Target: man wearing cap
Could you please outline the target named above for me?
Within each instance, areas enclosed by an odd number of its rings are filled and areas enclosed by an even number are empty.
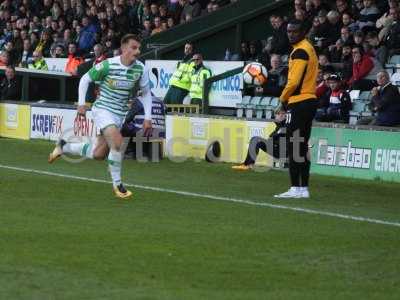
[[[322,122],[341,121],[348,122],[349,116],[349,112],[352,106],[350,96],[343,88],[341,79],[339,75],[333,74],[328,77],[328,82],[329,88],[327,92],[320,98],[320,107],[317,112],[315,119]]]
[[[320,12],[319,10],[317,17],[318,17],[319,25],[316,27],[315,32],[315,36],[316,46],[321,50],[322,50],[330,44],[330,25],[327,18],[327,11],[325,10],[321,10]]]

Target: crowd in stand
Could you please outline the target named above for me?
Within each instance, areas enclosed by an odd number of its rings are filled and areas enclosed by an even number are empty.
[[[240,53],[232,55],[228,50],[225,56],[225,60],[233,60],[256,61],[265,64],[270,71],[273,79],[264,88],[264,94],[278,97],[285,84],[287,69],[282,63],[273,65],[272,60],[284,61],[289,53],[290,49],[286,33],[287,19],[299,19],[308,27],[308,37],[314,45],[319,57],[320,71],[317,94],[320,100],[320,109],[316,119],[323,121],[330,121],[335,120],[348,121],[351,102],[347,91],[352,90],[369,91],[373,90],[374,100],[384,94],[383,90],[391,85],[390,80],[385,82],[386,86],[379,85],[378,76],[390,77],[384,70],[385,65],[390,57],[400,53],[400,11],[399,0],[340,0],[332,1],[312,0],[293,0],[293,13],[287,16],[273,15],[269,19],[272,29],[272,35],[264,41],[242,42]],[[379,111],[384,109],[392,111],[397,116],[391,116],[390,122],[380,122],[380,125],[395,125],[400,124],[400,99],[395,92],[390,94],[390,99],[384,98],[385,105],[373,105],[373,110]]]
[[[46,66],[42,57],[68,58],[68,72],[75,73],[78,65],[83,62],[83,59],[94,55],[94,46],[98,45],[106,56],[113,56],[119,52],[114,51],[119,48],[119,40],[125,33],[133,33],[141,35],[145,38],[168,29],[175,25],[184,23],[200,16],[214,12],[222,6],[236,1],[232,0],[86,0],[2,0],[0,6],[0,66],[10,65],[45,70]]]
[[[285,64],[290,48],[286,33],[287,19],[292,18],[300,20],[309,27],[308,37],[313,42],[319,56],[321,74],[318,84],[317,95],[321,100],[321,113],[317,116],[322,120],[347,120],[351,106],[343,95],[348,90],[371,90],[378,85],[377,76],[383,69],[389,57],[400,53],[400,11],[399,0],[338,0],[334,1],[312,0],[293,0],[293,13],[285,16],[273,15],[269,19],[273,34],[264,41],[243,42],[239,53],[234,54],[227,48],[224,60],[258,61],[266,65],[269,70],[269,80],[263,88],[264,94],[278,96],[285,84],[287,76],[287,68]],[[0,6],[0,66],[18,66],[41,70],[48,69],[44,57],[67,58],[66,71],[72,74],[79,74],[78,66],[88,58],[92,58],[91,63],[95,64],[107,57],[118,55],[119,41],[125,33],[134,33],[147,37],[213,12],[222,6],[239,0],[46,0],[2,0]]]

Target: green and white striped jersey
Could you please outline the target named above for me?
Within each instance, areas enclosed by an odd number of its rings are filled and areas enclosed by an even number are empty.
[[[93,106],[103,109],[124,117],[128,110],[127,103],[133,91],[138,88],[143,88],[149,86],[149,77],[148,72],[143,63],[137,60],[131,66],[126,66],[121,63],[120,56],[117,56],[103,61],[90,69],[88,73],[90,79],[99,85],[100,91],[99,95]]]

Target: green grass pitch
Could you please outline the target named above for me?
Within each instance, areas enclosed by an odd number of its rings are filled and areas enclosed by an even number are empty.
[[[46,158],[54,144],[42,141],[21,141],[0,138],[0,299],[108,299],[179,299],[254,300],[267,299],[400,299],[400,226],[359,221],[337,217],[337,214],[374,219],[400,224],[400,184],[316,176],[311,177],[311,200],[274,200],[272,195],[288,188],[288,173],[276,171],[239,173],[231,171],[229,164],[211,164],[189,160],[178,164],[167,160],[158,163],[124,162],[124,181],[132,184],[252,201],[248,204],[166,192],[134,188],[134,199],[130,201],[117,200],[113,197],[110,183],[84,181],[84,177],[109,180],[105,162],[87,161],[75,165],[59,159],[54,165],[47,165]],[[269,207],[257,206],[259,202],[333,213],[329,216]],[[82,177],[75,179],[9,169],[5,166],[43,171]]]

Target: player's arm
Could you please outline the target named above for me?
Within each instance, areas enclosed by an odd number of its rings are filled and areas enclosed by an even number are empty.
[[[289,70],[287,83],[279,99],[284,103],[288,101],[289,97],[293,95],[293,94],[302,82],[304,76],[306,71],[307,65],[309,60],[309,56],[304,49],[296,49],[291,55],[291,63],[289,67]]]
[[[148,69],[145,67],[141,78],[139,83],[141,91],[142,91],[142,96],[140,100],[142,103],[144,111],[144,117],[143,128],[145,135],[148,135],[152,127],[152,99],[150,86],[150,82],[149,78]]]
[[[79,116],[80,115],[85,116],[86,112],[86,108],[85,103],[87,91],[90,83],[94,81],[102,81],[107,74],[109,68],[108,61],[106,60],[92,67],[88,72],[84,74],[80,80],[79,84],[78,99],[78,106],[77,111]]]
[[[79,83],[78,100],[78,104],[77,111],[78,115],[83,116],[87,115],[86,114],[86,107],[85,103],[87,91],[90,83],[91,82],[93,82],[87,72],[86,75],[85,73],[81,78]]]

